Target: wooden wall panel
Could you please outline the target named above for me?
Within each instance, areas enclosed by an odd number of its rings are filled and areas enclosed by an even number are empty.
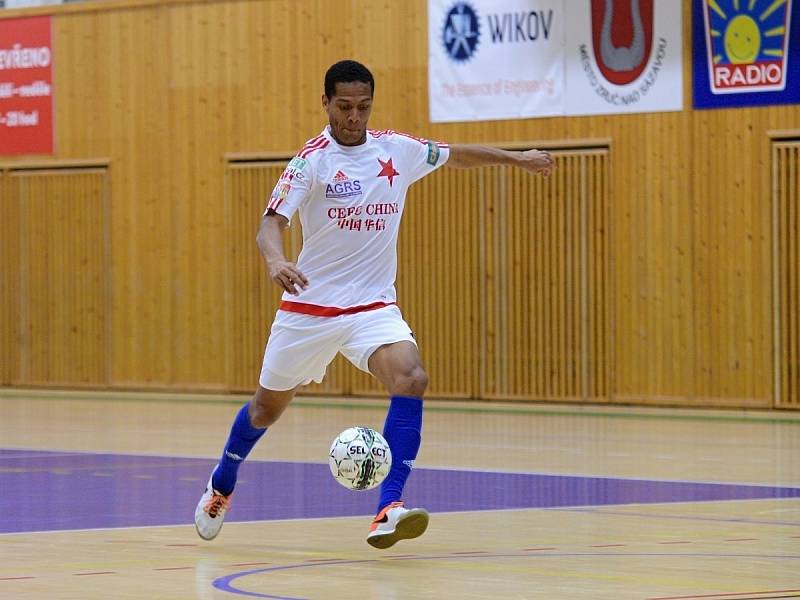
[[[695,119],[697,147],[694,159],[695,185],[692,196],[693,287],[692,292],[694,327],[691,332],[694,349],[693,402],[704,404],[750,406],[771,406],[771,356],[772,340],[770,322],[771,283],[770,242],[769,140],[764,129],[764,111],[742,109],[738,111],[708,111],[698,114]],[[766,161],[758,158],[766,153]]]
[[[18,204],[19,245],[17,254],[20,274],[16,291],[11,300],[19,305],[16,353],[19,361],[19,370],[13,382],[30,385],[56,385],[73,384],[91,386],[108,385],[110,364],[109,345],[110,280],[111,276],[108,233],[108,179],[106,171],[101,169],[13,172],[7,176],[15,193],[10,202]]]
[[[601,281],[606,277],[606,267],[595,267],[609,264],[608,246],[604,240],[608,203],[605,185],[595,183],[607,179],[606,151],[573,152],[557,153],[557,169],[551,178],[532,177],[516,170],[500,169],[496,181],[498,193],[491,202],[490,213],[494,217],[492,243],[487,246],[488,261],[495,273],[496,286],[489,290],[495,299],[482,316],[494,335],[487,337],[488,370],[493,373],[481,396],[494,398],[539,398],[549,400],[582,400],[607,401],[609,397],[608,377],[609,299]]]
[[[615,336],[614,307],[615,300],[612,273],[614,258],[612,254],[610,241],[613,236],[611,218],[611,199],[609,187],[610,164],[608,152],[595,152],[585,155],[585,176],[582,182],[583,189],[584,211],[582,237],[585,241],[583,262],[586,266],[583,274],[587,300],[582,306],[582,316],[586,328],[584,344],[587,360],[585,366],[586,387],[585,398],[594,401],[609,400],[613,391],[615,361],[613,352]]]
[[[776,330],[776,404],[782,408],[800,409],[800,141],[775,142],[773,150],[774,198],[774,233],[776,237],[774,267],[776,279],[775,294],[777,301],[775,306]]]
[[[20,251],[20,204],[18,190],[18,180],[10,178],[7,173],[0,170],[0,226],[2,230],[0,237],[0,384],[9,385],[20,380],[19,326],[21,305],[20,290],[22,270]]]
[[[107,94],[105,98],[106,111],[99,113],[108,117],[106,134],[88,139],[73,150],[110,156],[113,189],[112,232],[114,268],[113,356],[112,380],[119,387],[164,387],[175,382],[173,373],[182,365],[193,369],[194,385],[200,388],[221,361],[213,365],[205,358],[217,348],[194,342],[193,353],[177,354],[180,350],[210,328],[220,331],[215,322],[201,323],[196,306],[208,300],[198,296],[191,306],[176,307],[174,298],[187,288],[186,279],[200,281],[204,272],[179,262],[175,249],[194,232],[194,226],[178,221],[175,216],[191,197],[190,190],[175,185],[180,175],[171,171],[174,163],[187,154],[189,140],[174,141],[171,136],[167,88],[169,56],[165,43],[169,39],[164,22],[165,11],[154,8],[144,11],[98,13],[90,16],[76,15],[69,18],[79,30],[88,29],[83,43],[100,56],[96,80],[75,74],[83,84],[94,85]],[[75,118],[77,125],[92,118],[91,114],[83,115],[78,105],[70,105],[70,116],[59,113],[57,119]],[[65,32],[57,38],[66,40],[73,25],[65,23]],[[188,252],[203,253],[203,243],[197,244]],[[90,27],[84,20],[96,20]]]
[[[675,113],[641,115],[636,126],[620,128],[612,144],[613,167],[611,171],[611,222],[613,226],[614,296],[616,374],[614,400],[624,402],[688,403],[693,395],[694,361],[692,344],[693,312],[693,208],[691,155],[686,148],[690,136],[689,123]],[[619,189],[627,189],[626,194],[619,194]]]
[[[359,0],[341,6],[320,0],[255,0],[173,1],[137,6],[134,0],[123,4],[84,3],[52,8],[54,31],[57,162],[104,156],[110,163],[113,294],[111,385],[117,387],[230,390],[232,373],[226,311],[227,244],[225,202],[226,154],[290,155],[326,123],[320,104],[323,72],[332,61],[350,56],[368,63],[378,79],[371,127],[395,129],[451,142],[558,144],[572,140],[602,140],[610,147],[605,174],[585,184],[608,190],[608,223],[593,225],[596,215],[588,205],[582,222],[595,236],[586,238],[588,257],[608,256],[610,263],[588,266],[586,290],[614,299],[611,306],[593,311],[607,316],[578,331],[557,331],[559,348],[575,344],[574,334],[605,364],[580,364],[580,380],[598,388],[587,397],[639,403],[768,407],[774,399],[770,130],[800,129],[800,105],[697,111],[691,110],[691,1],[683,0],[685,110],[668,113],[430,124],[428,120],[426,0],[377,4]],[[407,315],[437,350],[430,354],[433,384],[441,395],[472,395],[474,372],[464,372],[459,387],[439,374],[456,366],[442,364],[438,346],[452,341],[452,332],[426,328],[437,320],[417,298],[427,295],[401,279],[401,296]],[[482,362],[477,374],[479,394],[502,388],[512,397],[540,397],[523,366],[506,363],[501,381]],[[487,340],[483,351],[508,344],[520,351],[543,341],[509,337],[507,322],[457,332]],[[336,364],[324,389],[368,393],[374,384]],[[483,283],[523,277],[524,266],[487,261]],[[485,248],[533,249],[523,238],[498,239],[499,231],[486,231]],[[401,241],[401,256],[416,247],[415,234],[436,235],[427,222]],[[470,272],[473,255],[451,266],[455,272]],[[499,300],[495,294],[481,294],[488,315]],[[441,250],[458,249],[457,240],[439,241]],[[542,254],[529,268],[551,268]],[[13,234],[7,222],[0,224],[5,238]],[[3,11],[0,18],[18,16],[21,11]],[[8,162],[10,166],[31,161],[31,156]],[[237,374],[236,386],[245,385],[245,374]],[[584,324],[585,312],[572,317]]]

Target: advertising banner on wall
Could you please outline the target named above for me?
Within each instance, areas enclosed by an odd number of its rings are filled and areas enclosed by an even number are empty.
[[[668,111],[682,110],[683,104],[682,19],[681,1],[645,0],[569,0],[572,6],[566,41],[566,114],[575,115]]]
[[[733,107],[796,103],[800,103],[800,0],[693,0],[693,86],[694,106],[698,108]]]
[[[565,17],[563,0],[473,0],[469,1],[429,0],[429,83],[430,117],[433,122],[509,119],[563,114],[564,82],[563,46]]]
[[[0,20],[0,155],[49,154],[53,152],[54,141],[53,118],[51,21],[49,16]]]
[[[582,115],[682,110],[683,104],[681,1],[656,0],[429,0],[429,81],[430,117],[433,122],[509,119],[563,115]]]

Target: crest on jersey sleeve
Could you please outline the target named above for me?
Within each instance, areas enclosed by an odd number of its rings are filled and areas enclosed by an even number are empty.
[[[305,177],[304,170],[308,164],[307,160],[295,156],[288,164],[284,170],[279,180],[279,183],[290,183],[294,180],[303,181]]]
[[[432,166],[435,166],[438,162],[441,152],[439,147],[437,143],[432,141],[428,141],[427,144],[428,151],[427,152],[427,163]]]

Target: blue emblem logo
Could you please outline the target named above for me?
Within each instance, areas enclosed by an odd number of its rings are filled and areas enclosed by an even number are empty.
[[[446,51],[450,58],[457,62],[463,62],[469,60],[474,54],[477,48],[480,36],[480,24],[475,9],[465,2],[457,2],[446,15],[443,32],[443,43]]]

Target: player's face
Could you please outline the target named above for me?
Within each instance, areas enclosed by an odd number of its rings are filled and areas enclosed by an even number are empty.
[[[336,141],[343,145],[350,146],[362,144],[366,141],[366,129],[372,106],[372,91],[369,83],[359,82],[336,83],[333,96],[329,98],[323,94],[322,103],[328,115],[332,134]]]

